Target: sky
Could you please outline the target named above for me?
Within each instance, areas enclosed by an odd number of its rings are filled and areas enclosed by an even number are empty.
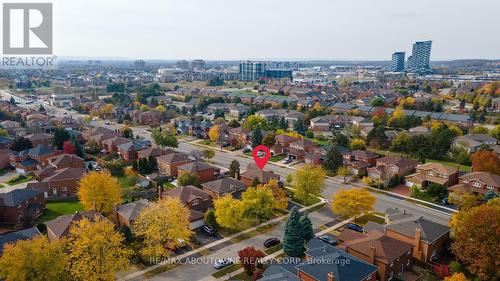
[[[500,16],[500,1],[494,0],[257,0],[54,0],[54,24],[55,52],[56,56],[87,57],[124,57],[134,59],[174,59],[236,60],[247,59],[296,59],[390,60],[391,54],[396,51],[411,52],[412,43],[421,40],[433,40],[431,60],[469,59],[473,58],[500,59]]]

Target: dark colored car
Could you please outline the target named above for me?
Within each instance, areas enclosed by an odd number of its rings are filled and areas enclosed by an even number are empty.
[[[221,146],[224,147],[228,147],[230,144],[228,142],[224,142],[224,144],[223,142]]]
[[[204,225],[202,228],[202,230],[208,234],[209,236],[213,236],[215,233],[214,227],[213,229],[212,227],[208,225]]]
[[[264,241],[264,246],[267,248],[269,248],[279,244],[280,242],[281,241],[277,238],[270,238]]]
[[[328,235],[321,235],[323,236],[319,236],[318,239],[330,245],[334,246],[338,244],[338,242],[336,238],[332,236]]]
[[[352,223],[348,223],[350,224],[347,224],[347,228],[358,232],[363,232],[363,229],[360,225]]]

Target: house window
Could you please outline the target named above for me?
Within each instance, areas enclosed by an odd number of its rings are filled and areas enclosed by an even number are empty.
[[[194,206],[199,204],[199,199],[194,199],[193,201],[192,199],[191,205]]]
[[[62,187],[62,191],[67,191],[67,187]]]
[[[488,184],[487,189],[492,190],[493,190],[493,186],[489,185]]]
[[[481,187],[481,183],[477,181],[473,183],[473,186],[480,188]]]

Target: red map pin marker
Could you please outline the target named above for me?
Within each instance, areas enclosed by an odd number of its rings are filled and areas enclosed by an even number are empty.
[[[253,149],[253,156],[254,160],[259,168],[262,170],[268,161],[270,157],[270,150],[267,146],[261,145],[257,146]]]

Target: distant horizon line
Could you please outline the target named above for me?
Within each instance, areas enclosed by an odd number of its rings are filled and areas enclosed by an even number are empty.
[[[205,59],[201,58],[191,59],[186,58],[172,59],[150,58],[149,59],[141,58],[119,57],[110,57],[88,56],[61,56],[57,58],[60,60],[97,60],[120,61],[134,61],[138,60],[151,61],[162,61],[169,62],[184,61],[203,60],[207,62],[224,62],[247,61],[260,61],[264,62],[268,61],[273,62],[334,62],[338,61],[343,62],[390,62],[392,59],[354,59],[332,58],[325,59],[319,58],[300,58],[302,59],[292,58],[287,59],[285,58],[258,58],[236,59]],[[457,58],[453,59],[433,59],[429,62],[445,62],[467,60],[499,61],[500,58],[493,59],[489,58]]]

